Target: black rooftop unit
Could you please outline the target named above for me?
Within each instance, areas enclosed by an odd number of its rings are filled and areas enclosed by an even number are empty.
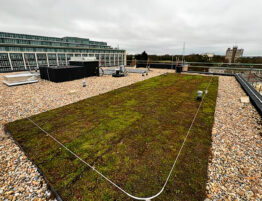
[[[39,67],[40,71],[40,75],[41,79],[45,79],[54,82],[62,82],[74,80],[92,76],[99,76],[99,62],[97,61],[69,61],[70,65],[69,66],[49,67]]]

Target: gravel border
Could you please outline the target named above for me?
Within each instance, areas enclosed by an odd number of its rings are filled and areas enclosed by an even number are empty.
[[[262,162],[262,142],[261,138],[262,134],[262,119],[254,107],[249,103],[245,104],[240,102],[240,97],[245,96],[246,95],[234,77],[219,77],[219,84],[214,124],[212,132],[212,142],[211,159],[208,168],[207,200],[262,200],[262,177],[261,173],[262,167],[261,160]]]

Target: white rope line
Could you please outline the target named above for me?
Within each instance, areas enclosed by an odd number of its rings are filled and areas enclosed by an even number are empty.
[[[163,186],[160,191],[156,194],[150,197],[137,197],[127,192],[123,189],[108,178],[105,176],[91,165],[85,161],[75,153],[68,148],[54,137],[51,135],[32,120],[28,117],[26,117],[26,118],[42,131],[50,137],[60,145],[77,158],[102,177],[118,189],[128,196],[136,200],[140,200],[149,201],[157,197],[163,192],[172,173],[176,163],[179,157],[184,146],[188,136],[190,132],[196,118],[198,114],[204,99],[207,93],[204,93],[203,97],[196,112],[189,128],[183,142],[177,155],[171,169],[165,182]],[[213,76],[212,76],[206,89],[207,92],[213,78]]]
[[[239,78],[239,80],[240,78],[243,82],[253,94],[258,100],[261,104],[262,102],[262,101],[253,91],[241,77],[237,74],[237,75]]]

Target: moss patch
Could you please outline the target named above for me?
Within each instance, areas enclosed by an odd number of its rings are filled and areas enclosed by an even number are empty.
[[[205,90],[211,77],[190,75],[168,74],[165,76],[160,76],[81,101],[53,110],[32,116],[31,119],[77,154],[128,192],[137,196],[152,196],[160,190],[169,172],[200,102],[196,101],[196,90]],[[64,200],[130,200],[130,199],[62,148],[26,119],[10,122],[5,127],[20,144],[33,162],[40,168],[51,184]],[[218,79],[214,77],[195,123],[165,190],[156,200],[202,200],[205,196],[205,186],[207,178],[207,170],[208,158],[211,142],[211,132],[217,92]]]

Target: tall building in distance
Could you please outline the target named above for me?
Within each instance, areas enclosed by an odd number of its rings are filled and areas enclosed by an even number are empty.
[[[93,41],[86,38],[70,37],[62,37],[64,38],[52,37],[41,36],[22,34],[0,32],[0,72],[24,70],[41,66],[50,66],[67,65],[71,57],[85,57],[89,56],[96,57],[99,61],[101,66],[115,66],[122,65],[126,63],[126,51],[108,46],[106,42]]]
[[[225,60],[229,63],[236,63],[239,59],[240,58],[243,56],[244,50],[245,49],[238,49],[238,47],[237,46],[233,46],[232,50],[231,48],[229,48],[227,49],[226,54]]]

